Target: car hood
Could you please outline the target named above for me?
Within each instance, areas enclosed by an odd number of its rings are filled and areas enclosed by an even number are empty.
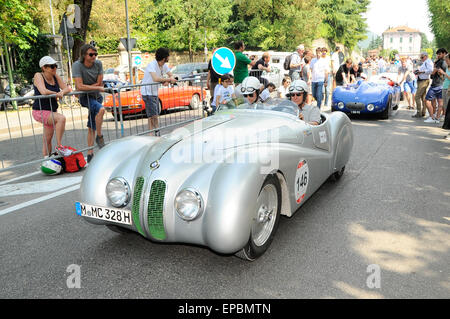
[[[308,129],[308,126],[301,121],[296,121],[294,117],[277,112],[269,111],[256,111],[236,110],[229,113],[219,113],[213,116],[198,120],[181,128],[175,130],[170,134],[162,137],[152,145],[148,152],[153,160],[158,160],[168,151],[175,153],[191,152],[200,150],[201,153],[213,150],[223,150],[237,148],[245,145],[275,143],[294,143],[301,144],[303,140],[302,128]]]

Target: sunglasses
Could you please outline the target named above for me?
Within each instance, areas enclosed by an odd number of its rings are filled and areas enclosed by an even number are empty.
[[[254,93],[251,93],[247,94],[243,94],[244,97],[252,97],[256,94]]]
[[[299,97],[303,95],[303,93],[291,93],[290,96],[295,96]]]
[[[246,87],[241,87],[241,92],[243,93],[247,92],[252,93],[256,90],[258,89],[256,88],[251,87],[245,88]]]
[[[305,90],[301,87],[299,86],[293,87],[295,86],[290,86],[289,89],[290,93],[291,92],[295,90],[303,91]]]
[[[52,69],[56,69],[57,67],[57,65],[55,64],[51,65],[45,65],[45,67],[48,67]]]
[[[96,56],[98,56],[98,53],[89,53],[90,58],[91,57]]]

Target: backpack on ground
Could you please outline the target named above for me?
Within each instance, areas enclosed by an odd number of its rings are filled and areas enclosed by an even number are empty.
[[[76,172],[80,170],[84,167],[86,166],[86,161],[83,155],[83,153],[79,152],[81,153],[72,154],[71,155],[60,158],[60,159],[64,172]],[[65,146],[65,148],[72,150],[73,153],[75,153],[77,150],[72,147],[68,146]]]

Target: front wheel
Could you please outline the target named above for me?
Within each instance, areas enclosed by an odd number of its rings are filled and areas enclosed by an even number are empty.
[[[392,100],[392,96],[389,96],[388,102],[386,106],[385,110],[383,110],[380,114],[380,118],[383,119],[388,119],[389,117],[389,110],[391,106]]]
[[[270,245],[273,239],[279,223],[281,207],[281,188],[278,180],[275,175],[269,175],[263,184],[257,199],[256,211],[253,216],[249,241],[240,251],[236,253],[237,257],[247,260],[252,261],[263,255]]]

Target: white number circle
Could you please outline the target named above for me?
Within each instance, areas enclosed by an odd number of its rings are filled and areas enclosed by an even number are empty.
[[[309,174],[309,169],[306,160],[301,160],[297,166],[295,182],[295,189],[296,201],[299,205],[301,203],[305,196],[310,177]]]

